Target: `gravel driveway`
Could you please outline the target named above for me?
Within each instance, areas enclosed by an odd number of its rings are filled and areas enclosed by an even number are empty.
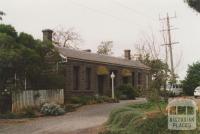
[[[94,127],[99,126],[106,122],[108,118],[109,114],[113,109],[121,107],[127,105],[131,103],[140,103],[145,102],[145,99],[141,98],[139,98],[135,100],[122,101],[119,103],[102,104],[94,105],[84,106],[78,109],[77,111],[65,114],[66,115],[55,117],[45,117],[28,120],[19,122],[9,121],[7,122],[9,123],[1,123],[1,120],[0,123],[0,134],[64,134],[75,131]]]

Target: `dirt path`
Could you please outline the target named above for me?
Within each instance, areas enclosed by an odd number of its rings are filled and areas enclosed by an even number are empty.
[[[113,109],[117,108],[133,103],[140,103],[145,101],[146,100],[142,98],[138,98],[137,100],[122,101],[119,103],[93,105],[81,107],[80,109],[75,112],[65,114],[64,116],[52,117],[46,117],[33,119],[19,122],[19,124],[16,120],[13,124],[13,121],[9,121],[5,122],[0,120],[0,134],[82,134],[86,133],[89,134],[93,134],[92,130],[93,131],[99,128],[98,126],[100,126],[107,121],[109,114]]]

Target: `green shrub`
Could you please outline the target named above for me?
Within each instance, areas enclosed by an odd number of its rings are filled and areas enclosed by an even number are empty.
[[[0,119],[18,119],[23,118],[25,117],[21,114],[9,112],[9,113],[4,114],[0,114]]]
[[[39,108],[35,107],[27,107],[25,108],[21,111],[22,116],[23,115],[25,116],[23,117],[32,118],[38,116],[36,115],[39,110]]]
[[[81,98],[82,97],[78,97],[74,96],[76,97],[72,97],[69,99],[69,103],[76,104],[81,104],[82,103]]]
[[[105,131],[98,133],[101,134],[199,134],[200,130],[198,129],[190,131],[173,131],[168,129],[168,120],[167,116],[159,112],[156,112],[158,108],[155,103],[147,102],[149,103],[131,105],[121,108],[113,110],[110,115],[108,122],[107,122]],[[160,104],[162,107],[164,110],[167,104],[167,103],[161,100]],[[200,121],[199,114],[197,116],[197,128]]]
[[[81,104],[66,104],[64,107],[65,111],[68,112],[72,112],[76,110],[77,108],[81,106]]]
[[[29,118],[34,118],[38,116],[39,114],[39,109],[38,107],[34,107],[28,106],[30,107],[27,107],[23,109],[19,112],[13,113],[14,112],[3,113],[5,114],[0,114],[0,119],[14,119]]]
[[[109,97],[105,96],[81,96],[79,97],[72,97],[69,99],[69,103],[73,104],[88,105],[102,103],[106,102],[110,103],[114,103],[119,101],[117,99],[113,99]]]
[[[138,96],[138,94],[134,88],[133,88],[131,84],[124,84],[120,86],[117,90],[117,97],[120,99],[135,99],[136,96]]]
[[[60,107],[61,106],[56,104],[50,103],[45,103],[42,107],[40,111],[41,111],[42,114],[47,115],[54,115],[52,116],[62,115],[66,112],[65,111],[64,109]]]

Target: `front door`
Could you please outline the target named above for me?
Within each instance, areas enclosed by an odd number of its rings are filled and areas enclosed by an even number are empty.
[[[102,96],[104,92],[104,78],[105,80],[104,75],[98,75],[98,94]]]

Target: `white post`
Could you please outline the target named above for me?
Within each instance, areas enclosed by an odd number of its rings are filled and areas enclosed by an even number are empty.
[[[115,97],[114,88],[114,80],[115,76],[113,72],[112,72],[111,76],[112,82],[112,99],[116,98]]]
[[[25,71],[25,76],[24,85],[25,91],[27,88],[27,82],[26,77],[26,73]]]

